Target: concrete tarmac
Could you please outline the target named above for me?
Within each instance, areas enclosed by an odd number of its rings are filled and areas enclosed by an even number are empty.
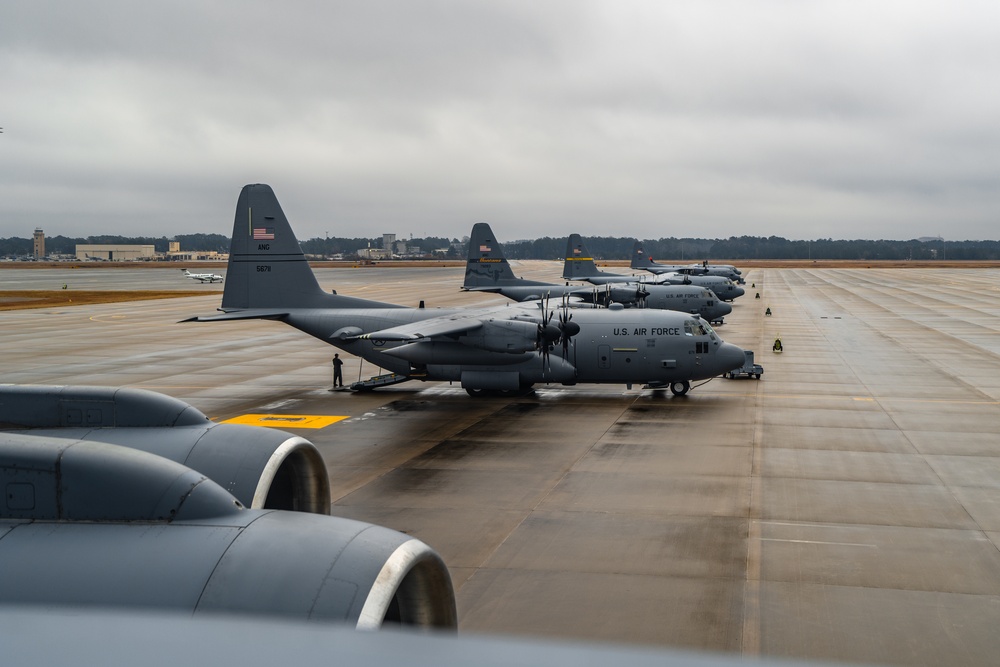
[[[754,350],[766,370],[762,379],[712,380],[681,397],[619,386],[540,387],[532,397],[472,399],[457,385],[411,382],[365,394],[330,392],[332,347],[276,322],[177,324],[182,318],[213,313],[220,296],[0,313],[2,382],[121,385],[160,391],[188,401],[217,420],[254,412],[348,416],[320,430],[286,428],[318,444],[333,479],[333,514],[384,524],[420,538],[441,552],[456,582],[462,631],[624,642],[771,656],[907,665],[992,665],[1000,650],[1000,358],[1000,272],[993,270],[856,269],[753,269],[747,273],[747,292],[717,331],[724,340]],[[345,294],[427,307],[496,302],[498,297],[458,292],[463,269],[364,269],[318,270],[321,284]],[[148,269],[103,271],[108,288],[149,288]],[[515,269],[522,276],[559,282],[558,262],[524,262]],[[346,381],[376,374],[378,369],[344,354]],[[773,339],[780,336],[785,352],[771,353]]]

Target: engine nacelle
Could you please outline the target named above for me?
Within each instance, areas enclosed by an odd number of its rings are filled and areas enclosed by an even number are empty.
[[[636,288],[631,288],[616,286],[612,285],[609,289],[611,301],[624,304],[633,304],[639,300],[640,289]]]
[[[27,386],[0,385],[0,428],[24,429],[35,435],[111,443],[156,454],[198,471],[217,483],[248,507],[259,509],[282,509],[324,514],[330,514],[330,485],[324,461],[314,445],[301,437],[278,430],[239,425],[214,423],[198,410],[180,400],[145,390],[98,387]]]
[[[361,522],[306,513],[249,509],[206,476],[178,463],[144,451],[106,443],[45,436],[30,431],[0,433],[0,591],[0,604],[152,609],[197,614],[221,612],[324,622],[346,622],[367,630],[388,623],[422,627],[455,628],[458,618],[450,576],[440,557],[425,544],[399,532]]]
[[[459,342],[468,346],[483,350],[506,353],[517,354],[535,350],[537,346],[538,325],[530,321],[507,319],[495,320],[491,319],[483,322],[483,326],[464,334],[458,338]]]

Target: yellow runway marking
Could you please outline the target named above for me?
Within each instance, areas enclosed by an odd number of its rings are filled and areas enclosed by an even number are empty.
[[[298,428],[320,429],[347,418],[349,416],[307,415],[255,414],[246,414],[226,420],[221,423],[226,423],[283,428],[293,427]]]

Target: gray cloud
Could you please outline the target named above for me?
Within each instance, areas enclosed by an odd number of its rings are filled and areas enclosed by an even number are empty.
[[[430,2],[389,0],[365,2],[73,3],[13,2],[0,28],[0,236],[27,236],[36,225],[51,234],[228,232],[237,192],[245,182],[272,183],[300,237],[383,232],[464,236],[475,221],[489,220],[503,239],[577,233],[658,236],[782,235],[791,238],[906,238],[940,233],[951,239],[996,238],[1000,165],[1000,41],[996,35],[1000,9],[986,2],[694,2]]]

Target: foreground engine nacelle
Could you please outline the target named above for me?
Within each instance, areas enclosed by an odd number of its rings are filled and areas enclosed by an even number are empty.
[[[347,623],[370,630],[388,623],[422,627],[455,628],[457,618],[451,578],[441,558],[423,542],[389,529],[352,520],[267,509],[251,509],[202,472],[142,449],[65,436],[70,429],[0,431],[0,604],[91,605],[113,608],[146,608],[196,614],[225,612]],[[185,426],[132,426],[127,428],[101,427],[94,431],[153,440],[174,452],[184,450],[184,438],[193,434],[197,441],[186,448],[218,466],[237,441],[205,439],[210,432]],[[3,387],[0,393],[0,412],[9,429],[7,408],[19,402],[17,388]],[[122,410],[134,399],[156,398],[148,407],[162,407],[159,395],[142,392],[116,404]],[[239,430],[245,436],[268,430],[245,427]],[[231,466],[241,466],[241,458],[230,451]],[[329,488],[324,466],[318,487]],[[218,446],[224,453],[214,458],[206,453]],[[19,422],[43,422],[25,415]],[[91,388],[82,393],[94,399]]]
[[[239,425],[215,423],[195,408],[177,399],[146,390],[99,387],[26,386],[0,385],[0,428],[22,430],[37,435],[111,443],[153,453],[196,470],[216,482],[248,507],[259,509],[281,509],[324,514],[330,514],[330,489],[325,464],[315,446],[305,439],[283,431]]]

